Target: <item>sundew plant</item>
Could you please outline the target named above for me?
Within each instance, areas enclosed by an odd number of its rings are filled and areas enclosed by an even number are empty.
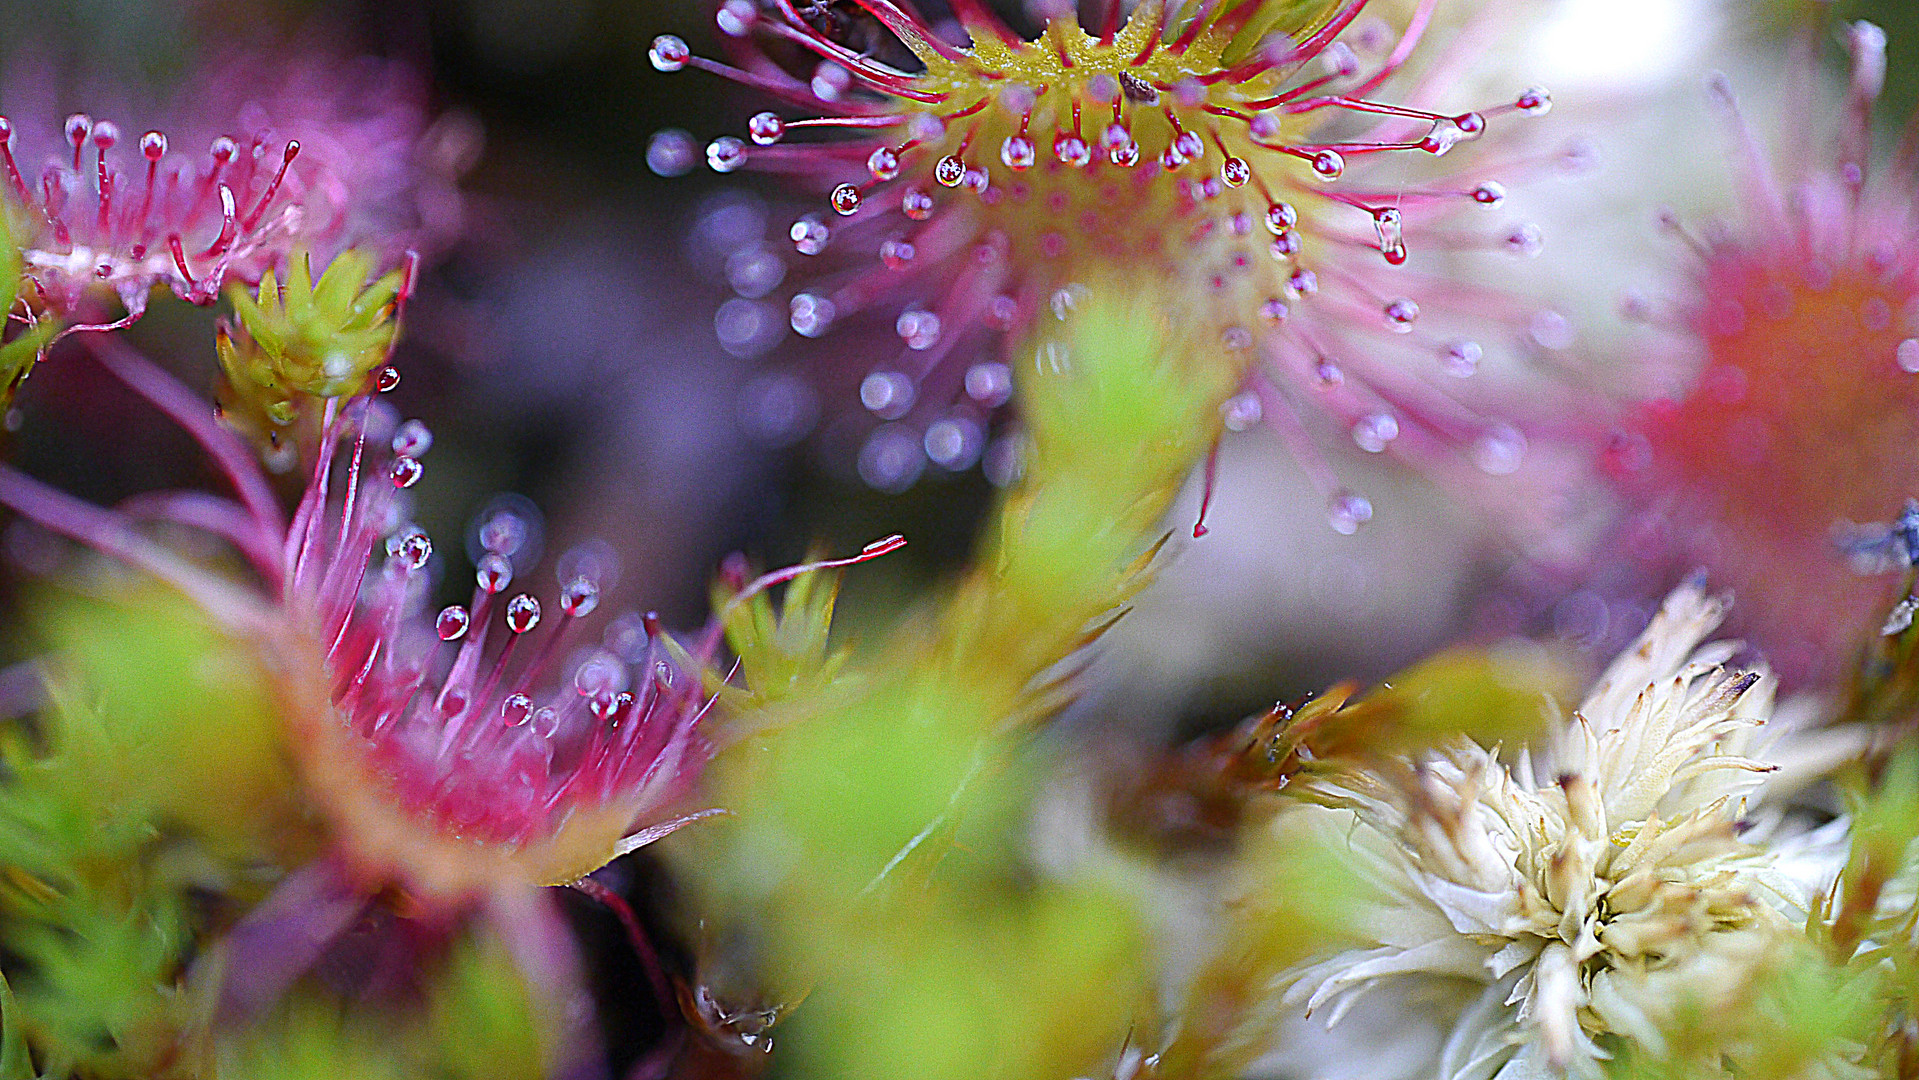
[[[1919,1078],[1919,250],[1918,19],[1904,6],[1743,0],[695,0],[401,3],[49,6],[0,15],[0,1079],[392,1077],[1223,1080]]]

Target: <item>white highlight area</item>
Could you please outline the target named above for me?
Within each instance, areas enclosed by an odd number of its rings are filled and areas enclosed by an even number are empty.
[[[1555,90],[1577,85],[1584,88],[1616,90],[1641,89],[1669,79],[1694,62],[1701,44],[1712,39],[1712,16],[1708,0],[1559,0],[1529,42],[1530,70],[1550,73]]]

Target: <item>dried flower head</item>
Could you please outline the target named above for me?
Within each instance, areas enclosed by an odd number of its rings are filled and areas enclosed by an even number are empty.
[[[1919,435],[1919,221],[1913,213],[1910,154],[1894,169],[1876,170],[1871,163],[1871,115],[1885,75],[1885,35],[1869,23],[1845,28],[1853,63],[1845,117],[1835,142],[1807,138],[1803,123],[1789,129],[1794,156],[1779,170],[1737,112],[1728,80],[1715,76],[1711,93],[1732,118],[1741,201],[1738,214],[1694,237],[1669,220],[1691,249],[1690,286],[1674,319],[1678,345],[1671,396],[1643,404],[1614,442],[1611,464],[1645,511],[1648,529],[1681,564],[1709,566],[1738,590],[1756,639],[1787,676],[1829,677],[1847,662],[1886,590],[1881,583],[1855,574],[1835,537],[1847,539],[1851,522],[1885,521],[1919,486],[1919,462],[1909,450]]]
[[[1457,1017],[1434,1069],[1439,1077],[1594,1075],[1608,1038],[1657,1044],[1659,1027],[1683,1008],[1713,1009],[1729,999],[1798,932],[1819,882],[1794,882],[1774,846],[1741,840],[1745,800],[1775,763],[1754,749],[1755,734],[1771,713],[1774,680],[1762,671],[1727,669],[1738,643],[1699,644],[1719,624],[1728,606],[1689,584],[1675,592],[1641,638],[1612,664],[1578,710],[1539,755],[1523,751],[1512,761],[1463,739],[1421,757],[1310,778],[1307,797],[1342,810],[1359,863],[1380,888],[1380,902],[1357,922],[1366,944],[1294,971],[1287,1001],[1338,1019],[1358,995],[1385,982],[1480,986]]]
[[[369,884],[396,883],[425,896],[457,900],[510,884],[566,883],[686,822],[664,812],[696,779],[707,754],[698,725],[710,705],[697,665],[706,654],[667,647],[657,622],[631,615],[613,621],[599,645],[568,646],[594,609],[614,562],[604,547],[586,547],[560,558],[556,613],[531,592],[510,592],[515,576],[537,557],[537,519],[517,503],[487,512],[475,526],[476,585],[470,605],[423,611],[433,544],[409,519],[406,490],[419,481],[432,435],[417,421],[398,422],[372,392],[325,399],[308,486],[289,525],[282,516],[256,460],[184,387],[112,336],[102,335],[93,350],[109,370],[161,407],[200,441],[240,495],[238,504],[199,493],[155,492],[114,511],[89,505],[0,466],[0,500],[31,519],[159,575],[197,600],[216,620],[256,647],[275,676],[293,755],[345,861]],[[245,555],[268,588],[264,594],[192,565],[142,534],[140,520],[160,520],[211,531]],[[389,389],[398,378],[384,368],[376,385]]]
[[[1448,112],[1378,101],[1372,97],[1408,64],[1437,0],[1422,1],[1398,38],[1368,24],[1359,47],[1379,56],[1368,68],[1344,39],[1366,2],[1143,2],[1123,21],[1119,2],[1096,4],[1090,33],[1067,11],[1027,41],[978,1],[953,4],[967,47],[888,0],[858,0],[857,7],[725,0],[717,22],[742,59],[737,68],[695,55],[678,37],[656,38],[651,59],[663,71],[697,66],[772,95],[812,116],[754,115],[745,140],[723,136],[705,149],[714,170],[767,169],[829,190],[826,207],[793,223],[789,238],[817,267],[785,312],[798,335],[817,338],[838,322],[881,320],[898,335],[892,353],[858,380],[860,402],[884,424],[871,437],[909,444],[876,486],[909,484],[925,459],[958,470],[979,460],[991,416],[1012,392],[1012,368],[993,345],[1077,304],[1089,278],[1121,271],[1171,283],[1192,305],[1183,312],[1248,388],[1228,406],[1228,427],[1275,422],[1328,490],[1338,486],[1312,446],[1328,420],[1367,452],[1396,448],[1415,457],[1466,456],[1493,474],[1516,469],[1526,441],[1517,427],[1476,414],[1436,384],[1476,368],[1488,346],[1455,334],[1500,323],[1479,291],[1395,271],[1418,246],[1538,248],[1535,230],[1465,240],[1436,228],[1431,210],[1503,201],[1502,185],[1478,169],[1459,169],[1411,186],[1386,157],[1438,157],[1481,136],[1500,114],[1546,112],[1551,98],[1536,88],[1493,108]],[[664,133],[653,146],[655,167],[678,172],[694,155],[683,133]],[[1362,498],[1339,494],[1332,511],[1346,532],[1371,515]],[[742,271],[742,297],[765,296],[764,276]],[[810,75],[795,64],[794,45],[818,60]],[[1444,89],[1427,80],[1411,96],[1428,100]]]

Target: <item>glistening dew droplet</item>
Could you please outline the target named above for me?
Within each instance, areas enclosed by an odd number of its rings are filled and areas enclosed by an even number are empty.
[[[1352,535],[1373,518],[1373,508],[1369,500],[1354,492],[1342,490],[1335,493],[1328,501],[1328,521],[1334,530],[1343,535]]]

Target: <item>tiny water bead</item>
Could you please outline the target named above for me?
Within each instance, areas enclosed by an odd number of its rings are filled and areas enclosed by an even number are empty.
[[[1908,373],[1919,374],[1919,339],[1908,338],[1901,341],[1895,349],[1895,359],[1899,368],[1903,371]]]
[[[541,607],[538,600],[529,594],[522,593],[512,598],[507,604],[505,610],[505,619],[510,630],[516,634],[524,634],[535,628],[539,623],[541,616]]]
[[[1442,366],[1447,373],[1456,378],[1466,378],[1475,374],[1484,355],[1483,347],[1473,341],[1459,341],[1448,344],[1441,353]]]
[[[723,136],[712,141],[707,148],[707,160],[710,168],[719,173],[729,173],[737,170],[746,164],[748,159],[748,147],[740,140],[730,136]]]
[[[672,35],[661,35],[654,40],[649,51],[649,60],[656,69],[665,72],[677,71],[685,67],[691,55],[691,51],[683,39]]]
[[[1257,394],[1251,391],[1244,391],[1228,400],[1222,408],[1223,424],[1229,431],[1243,432],[1259,425],[1263,418],[1263,403]]]
[[[860,389],[861,402],[871,412],[886,419],[898,419],[911,410],[915,397],[915,387],[911,379],[903,373],[892,371],[880,371],[869,374],[862,382]]]
[[[1417,303],[1407,298],[1398,298],[1386,305],[1384,312],[1390,329],[1397,333],[1410,333],[1419,315],[1419,308]]]
[[[818,255],[826,248],[830,235],[828,228],[824,222],[815,217],[807,216],[796,221],[789,230],[789,236],[798,251],[804,255]]]
[[[496,553],[490,552],[479,560],[475,573],[476,583],[480,590],[487,594],[496,594],[505,590],[510,584],[513,578],[513,568],[508,559]]]
[[[1374,513],[1372,505],[1365,497],[1350,491],[1342,490],[1335,493],[1328,501],[1328,520],[1333,529],[1340,534],[1349,536],[1357,533],[1360,527],[1371,521]]]
[[[757,114],[748,121],[749,136],[755,144],[765,146],[772,145],[780,141],[785,133],[785,122],[773,112],[768,111]]]
[[[467,609],[459,605],[450,605],[439,612],[435,622],[436,631],[441,641],[454,641],[464,636],[470,625],[471,617]]]
[[[1361,418],[1353,424],[1351,433],[1355,444],[1369,453],[1381,453],[1399,434],[1399,423],[1391,413],[1376,413]]]
[[[432,547],[430,537],[416,527],[410,527],[405,531],[390,538],[386,546],[389,557],[399,560],[406,569],[418,570],[424,567],[431,557]]]
[[[432,444],[432,436],[430,430],[418,419],[411,419],[402,423],[396,430],[390,444],[392,452],[397,456],[417,459],[425,454]]]
[[[396,456],[391,462],[388,469],[389,478],[396,488],[409,488],[418,482],[424,472],[424,467],[417,459],[406,456]]]

